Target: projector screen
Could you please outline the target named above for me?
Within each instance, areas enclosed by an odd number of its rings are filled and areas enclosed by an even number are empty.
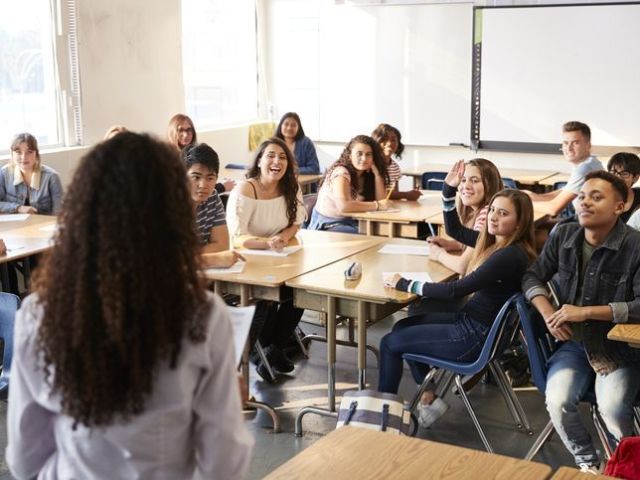
[[[560,143],[561,125],[568,120],[581,120],[591,127],[593,144],[609,146],[640,146],[640,122],[639,118],[640,96],[640,5],[634,4],[544,7],[490,8],[476,10],[483,17],[476,24],[476,39],[481,38],[481,85],[480,142]]]

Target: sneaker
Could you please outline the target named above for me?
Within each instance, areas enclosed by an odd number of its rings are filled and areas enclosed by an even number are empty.
[[[286,356],[281,350],[273,345],[272,345],[267,348],[265,352],[268,360],[271,366],[276,370],[281,373],[290,373],[295,369],[294,365]]]
[[[270,384],[271,384],[275,383],[275,379],[271,377],[267,368],[263,362],[259,362],[259,363],[256,367],[256,371],[261,378],[266,382]]]
[[[423,428],[428,428],[448,410],[448,405],[439,396],[430,404],[423,404],[420,402],[417,407],[418,424]]]
[[[594,475],[599,475],[600,473],[599,465],[595,465],[584,463],[582,463],[578,465],[582,473],[588,473]]]

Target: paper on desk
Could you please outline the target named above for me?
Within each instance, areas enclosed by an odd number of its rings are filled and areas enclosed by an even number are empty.
[[[228,307],[229,312],[232,325],[234,341],[235,355],[235,365],[240,365],[240,363],[251,325],[254,316],[255,306],[249,306],[247,307]]]
[[[1,215],[0,216],[0,222],[23,221],[29,218],[30,214],[3,214]]]
[[[243,255],[255,255],[270,256],[283,257],[287,256],[296,252],[302,248],[302,246],[298,245],[296,246],[290,246],[284,247],[282,251],[280,252],[268,249],[263,250],[253,249],[247,249],[239,250],[238,252]]]
[[[384,254],[395,254],[414,255],[429,256],[429,246],[425,244],[420,246],[411,245],[395,244],[386,244],[377,252]]]
[[[382,209],[374,211],[368,212],[366,213],[370,213],[375,214],[376,212],[381,213],[397,213],[401,211],[400,209],[396,208],[390,208],[388,209]]]
[[[246,262],[239,259],[235,264],[230,267],[226,268],[216,267],[210,267],[205,269],[205,273],[242,273]]]
[[[49,232],[55,232],[57,229],[57,224],[53,224],[49,225],[39,228],[40,231]]]
[[[433,281],[430,276],[427,272],[383,272],[382,274],[383,282],[386,284],[388,280],[390,280],[392,276],[396,273],[400,274],[403,278],[416,281],[433,283]]]

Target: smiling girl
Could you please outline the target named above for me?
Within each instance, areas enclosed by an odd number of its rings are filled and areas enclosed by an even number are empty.
[[[347,144],[338,160],[328,168],[322,181],[317,202],[314,209],[308,229],[338,231],[350,233],[358,233],[358,225],[356,220],[348,216],[348,212],[362,212],[388,209],[388,203],[385,186],[389,183],[385,160],[379,144],[370,137],[364,135],[360,135],[355,137]]]
[[[305,134],[298,114],[294,112],[287,112],[282,117],[277,127],[275,136],[283,140],[294,154],[300,174],[315,174],[320,173],[319,163],[314,144]]]
[[[414,281],[395,274],[385,286],[414,293],[430,299],[450,299],[473,295],[460,312],[442,312],[411,316],[395,324],[391,332],[382,339],[380,347],[380,368],[378,389],[383,392],[397,393],[402,373],[402,354],[407,353],[433,355],[452,360],[473,360],[479,354],[487,334],[499,310],[509,297],[520,290],[520,282],[528,266],[535,257],[532,202],[526,194],[517,190],[505,189],[497,193],[491,200],[486,223],[482,230],[472,257],[463,276],[459,280],[437,283]],[[444,413],[448,406],[428,389],[424,394],[418,407],[419,423],[426,428]],[[421,383],[429,369],[422,365],[409,364],[416,383]]]
[[[11,158],[9,164],[0,169],[0,213],[37,213],[47,215],[55,215],[59,213],[62,205],[63,190],[58,173],[50,167],[42,165],[36,138],[28,133],[17,134],[11,145]]]

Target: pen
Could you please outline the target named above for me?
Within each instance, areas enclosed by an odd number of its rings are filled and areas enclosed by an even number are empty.
[[[391,194],[395,188],[396,183],[394,180],[390,186],[389,190],[386,196],[385,200],[389,200]]]

